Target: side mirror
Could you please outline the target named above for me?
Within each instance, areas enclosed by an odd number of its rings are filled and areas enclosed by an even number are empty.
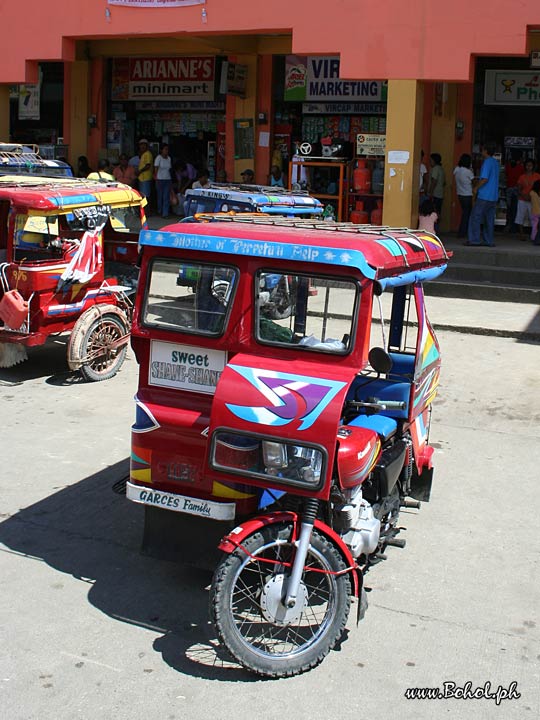
[[[387,374],[391,371],[393,364],[392,358],[390,356],[383,348],[375,347],[370,349],[368,356],[368,359],[371,366],[378,374]]]

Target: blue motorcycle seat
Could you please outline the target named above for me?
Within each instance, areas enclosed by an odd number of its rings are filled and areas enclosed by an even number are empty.
[[[373,415],[359,415],[349,422],[348,425],[351,426],[364,428],[372,430],[377,433],[385,440],[392,436],[397,431],[397,420],[380,414],[375,414]]]

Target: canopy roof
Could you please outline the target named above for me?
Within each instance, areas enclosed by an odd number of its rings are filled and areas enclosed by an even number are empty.
[[[291,220],[239,214],[228,218],[222,216],[211,222],[179,223],[167,227],[160,231],[142,231],[140,235],[141,245],[165,248],[193,250],[216,254],[220,253],[304,263],[312,263],[353,267],[368,279],[377,280],[399,276],[401,281],[390,284],[403,284],[433,277],[443,272],[449,257],[441,241],[434,235],[425,232],[406,229],[356,225],[348,223],[334,223],[311,220]],[[199,219],[214,220],[209,214]],[[417,274],[422,270],[423,276]]]
[[[35,176],[6,175],[0,177],[0,200],[8,200],[16,207],[45,212],[64,210],[93,205],[138,205],[142,203],[142,199],[138,192],[129,186],[120,183],[95,181],[72,178],[51,178]]]

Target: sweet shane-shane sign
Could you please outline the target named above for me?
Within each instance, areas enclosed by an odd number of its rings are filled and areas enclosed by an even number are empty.
[[[225,366],[226,360],[226,352],[192,346],[152,340],[149,373],[149,384],[195,391],[210,394],[214,393],[221,374]]]

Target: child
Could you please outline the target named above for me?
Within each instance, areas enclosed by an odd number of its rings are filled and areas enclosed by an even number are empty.
[[[529,192],[531,203],[531,217],[532,221],[531,238],[534,245],[540,245],[540,237],[538,233],[538,227],[540,219],[540,180],[536,180],[533,184],[530,193]]]
[[[427,198],[422,201],[419,212],[419,219],[418,228],[423,231],[435,234],[435,225],[438,220],[438,215],[435,210],[435,206],[432,200]]]

